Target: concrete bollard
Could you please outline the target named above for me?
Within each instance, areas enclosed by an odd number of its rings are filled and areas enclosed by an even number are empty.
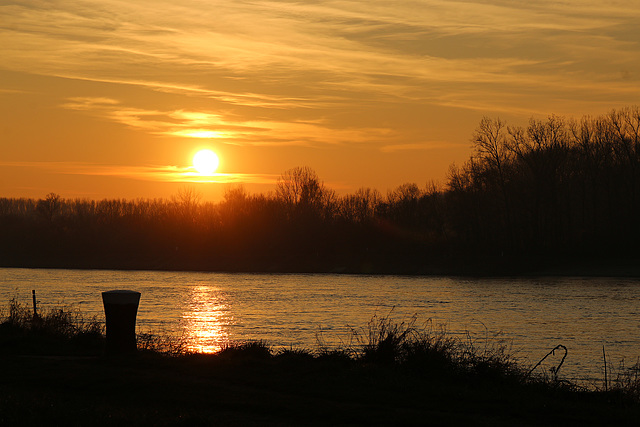
[[[111,291],[102,292],[102,296],[105,313],[106,323],[106,351],[107,355],[119,355],[135,353],[137,349],[135,328],[137,311],[141,294],[140,292],[127,290],[113,290]]]

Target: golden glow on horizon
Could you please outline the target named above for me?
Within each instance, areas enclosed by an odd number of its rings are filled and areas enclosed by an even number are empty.
[[[200,175],[207,176],[211,176],[217,169],[219,165],[219,158],[212,150],[204,149],[199,151],[194,155],[193,160],[193,165]]]

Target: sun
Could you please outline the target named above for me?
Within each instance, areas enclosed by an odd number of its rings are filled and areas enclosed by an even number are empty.
[[[204,149],[199,151],[194,155],[193,160],[193,165],[199,174],[204,175],[211,175],[215,172],[219,165],[219,158],[212,150]]]

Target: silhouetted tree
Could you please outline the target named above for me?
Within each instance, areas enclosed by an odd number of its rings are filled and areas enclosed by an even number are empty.
[[[175,207],[177,215],[186,223],[193,222],[196,220],[197,209],[201,199],[201,195],[193,187],[182,187],[171,199]]]
[[[382,197],[379,191],[371,188],[359,188],[354,195],[345,195],[340,199],[338,213],[344,219],[359,223],[364,223],[373,220],[378,212],[380,206],[382,202]]]
[[[621,172],[625,175],[624,180],[624,187],[629,198],[628,215],[635,218],[640,212],[638,208],[639,199],[638,190],[640,186],[640,108],[634,107],[611,112],[608,117],[611,124],[614,141],[614,150]]]
[[[336,199],[334,191],[327,189],[319,179],[315,171],[306,166],[293,168],[286,171],[278,178],[276,185],[276,195],[277,199],[285,204],[291,212],[304,215],[331,216],[335,208]]]
[[[61,197],[57,194],[53,193],[49,193],[44,199],[40,199],[37,204],[37,211],[45,218],[50,221],[53,219],[54,215],[56,215],[60,209],[61,201]]]
[[[481,181],[487,195],[496,195],[495,205],[500,209],[494,213],[500,220],[505,231],[506,239],[503,245],[513,250],[514,244],[511,198],[509,187],[512,173],[511,169],[513,165],[513,149],[510,149],[506,124],[499,119],[493,119],[484,116],[472,137],[477,170],[480,175],[476,178]]]

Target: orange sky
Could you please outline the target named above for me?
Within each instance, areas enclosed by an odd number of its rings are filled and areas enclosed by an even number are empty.
[[[640,2],[616,0],[521,1],[517,0],[329,1],[219,1],[215,0],[57,1],[26,0],[0,3],[0,197],[42,197],[53,191],[66,198],[169,197],[185,186],[194,186],[205,200],[218,200],[231,183],[241,183],[251,192],[271,192],[278,175],[295,166],[311,166],[328,186],[345,195],[367,185],[383,192],[410,181],[424,187],[430,179],[444,183],[449,165],[462,163],[471,155],[470,137],[482,116],[499,117],[514,125],[525,124],[530,117],[600,115],[616,108],[640,104]],[[221,162],[218,176],[204,179],[189,173],[193,154],[202,147],[218,152]]]

